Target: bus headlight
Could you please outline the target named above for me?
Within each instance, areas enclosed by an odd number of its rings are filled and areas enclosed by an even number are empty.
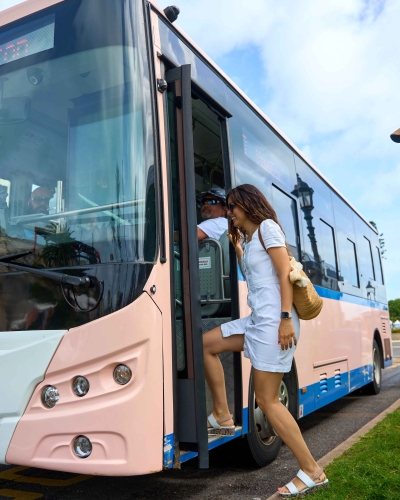
[[[86,458],[91,455],[92,449],[92,445],[90,441],[87,437],[81,435],[77,437],[74,441],[73,446],[74,452],[78,458]]]
[[[120,364],[114,369],[114,380],[121,385],[125,385],[126,384],[130,381],[132,377],[132,373],[130,368],[126,365]]]
[[[72,386],[74,392],[77,396],[81,397],[85,396],[88,392],[90,387],[89,381],[84,377],[83,376],[79,376],[74,379]]]
[[[53,386],[47,386],[43,389],[41,399],[42,399],[42,403],[48,408],[53,408],[59,400],[59,392],[57,388]]]

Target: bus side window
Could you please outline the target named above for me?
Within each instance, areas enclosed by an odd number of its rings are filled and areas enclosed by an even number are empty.
[[[289,196],[273,185],[272,192],[272,203],[277,215],[279,222],[280,222],[285,233],[286,239],[290,253],[295,259],[299,261],[299,250],[298,246],[299,239],[297,217],[297,211],[296,202]]]
[[[365,280],[375,280],[375,273],[373,263],[372,250],[370,240],[364,236],[358,240],[360,240],[359,250],[360,256],[359,255],[360,261],[361,273]]]
[[[383,285],[384,283],[383,271],[382,267],[381,254],[379,248],[380,247],[375,247],[376,252],[375,253],[375,257],[374,261],[375,267],[376,280],[381,284]]]
[[[325,220],[319,219],[320,239],[320,245],[321,271],[323,275],[322,285],[333,289],[337,289],[338,272],[337,271],[337,260],[335,240],[334,232],[334,228],[324,221]]]
[[[7,211],[9,204],[10,182],[2,179],[0,179],[0,235],[7,232]]]

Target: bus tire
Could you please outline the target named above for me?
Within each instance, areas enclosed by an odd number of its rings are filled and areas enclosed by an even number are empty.
[[[372,382],[365,386],[364,391],[367,394],[378,395],[381,389],[382,375],[382,361],[381,354],[378,343],[375,339],[373,342],[372,358],[373,370],[373,377]]]
[[[249,385],[249,431],[247,435],[247,442],[253,462],[257,467],[262,467],[270,463],[275,460],[279,452],[282,442],[269,423],[267,419],[258,406],[255,399],[253,377],[253,369],[251,373]]]
[[[279,394],[281,402],[286,406],[291,414],[296,421],[298,417],[298,387],[296,371],[294,363],[293,362],[292,367],[290,372],[285,374],[284,375],[280,388],[280,394]]]

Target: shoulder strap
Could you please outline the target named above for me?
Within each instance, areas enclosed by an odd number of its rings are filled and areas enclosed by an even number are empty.
[[[259,225],[258,232],[258,236],[261,244],[266,252],[268,253],[267,249],[266,248],[263,240],[261,234],[260,230],[260,226]]]

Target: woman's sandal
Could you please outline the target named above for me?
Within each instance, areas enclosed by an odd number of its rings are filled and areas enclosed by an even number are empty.
[[[327,478],[323,481],[315,483],[314,480],[318,479],[323,474],[323,470],[320,467],[313,476],[313,478],[311,478],[305,473],[300,469],[298,473],[297,472],[297,477],[306,485],[305,489],[299,491],[292,481],[284,486],[289,490],[289,493],[282,492],[278,491],[280,497],[285,498],[292,498],[296,497],[299,498],[303,497],[314,490],[325,488],[329,488],[329,482]]]
[[[208,421],[211,426],[212,427],[208,427],[208,434],[211,435],[217,435],[230,436],[235,434],[235,425],[229,426],[221,426],[216,420],[213,414],[211,413],[208,417]],[[229,417],[229,418],[221,422],[221,424],[231,419],[233,417]]]

